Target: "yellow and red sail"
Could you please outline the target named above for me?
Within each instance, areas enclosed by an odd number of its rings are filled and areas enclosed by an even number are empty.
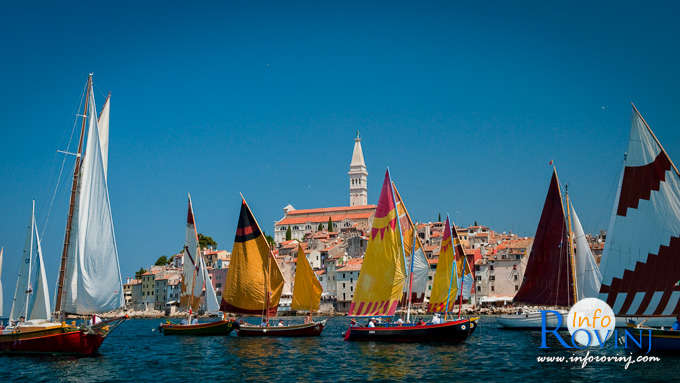
[[[428,312],[451,312],[455,306],[458,289],[457,285],[458,275],[462,275],[463,262],[458,262],[457,252],[462,252],[462,246],[457,235],[453,236],[452,227],[447,216],[437,267],[433,281],[432,290],[428,307]],[[454,267],[456,267],[456,273],[454,273]]]
[[[270,316],[276,313],[283,287],[284,279],[272,254],[268,243],[245,200],[242,200],[241,208],[228,272],[220,309],[225,312],[249,314],[263,314],[267,308]]]
[[[295,276],[293,290],[291,309],[295,310],[318,311],[322,292],[322,287],[306,257],[303,248],[299,247],[296,264]]]
[[[385,176],[360,274],[357,282],[356,291],[350,307],[349,315],[356,316],[385,316],[394,314],[402,294],[405,277],[405,267],[398,217],[391,180],[388,169]]]

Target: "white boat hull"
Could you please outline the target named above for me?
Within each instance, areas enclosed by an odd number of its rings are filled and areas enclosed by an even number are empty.
[[[502,327],[508,329],[542,329],[542,313],[539,311],[532,311],[519,314],[502,315],[496,319],[501,326]],[[558,317],[552,313],[546,313],[547,324],[547,328],[552,329],[558,325]],[[566,323],[566,319],[568,312],[564,310],[553,310],[560,313],[561,319],[561,325],[560,329],[567,329]]]

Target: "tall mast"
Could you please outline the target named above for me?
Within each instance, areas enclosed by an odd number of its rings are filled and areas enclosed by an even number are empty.
[[[570,202],[568,191],[568,188],[565,184],[565,189],[567,210],[568,242],[568,247],[570,264],[572,277],[573,295],[574,299],[573,303],[578,302],[577,281],[575,263],[574,245],[573,240],[572,224]]]
[[[65,236],[58,281],[58,287],[55,308],[56,313],[61,312],[62,306],[62,301],[63,289],[68,253],[71,237],[72,222],[75,206],[78,183],[82,161],[82,150],[84,133],[87,119],[88,104],[92,85],[92,73],[88,74],[87,87],[84,109],[82,116],[82,122],[78,148],[74,169],[72,187]]]
[[[35,209],[35,201],[33,201],[32,208],[31,225],[30,246],[29,250],[27,283],[25,293],[25,306],[24,319],[29,321],[28,314],[30,297],[32,293],[31,283],[32,265],[32,253],[34,240],[35,226],[35,217],[34,213]]]

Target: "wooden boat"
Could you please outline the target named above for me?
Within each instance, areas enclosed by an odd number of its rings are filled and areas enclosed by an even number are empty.
[[[580,221],[568,194],[563,199],[556,170],[553,166],[552,177],[521,286],[512,302],[547,307],[558,307],[550,310],[558,312],[560,317],[550,314],[546,315],[547,325],[554,329],[561,322],[561,328],[566,329],[568,308],[582,298],[594,296],[599,290],[602,277],[585,237]],[[524,310],[519,313],[499,316],[498,321],[502,328],[511,329],[542,329],[542,313],[538,310]]]
[[[276,314],[284,283],[284,279],[263,233],[245,200],[242,195],[242,202],[230,264],[230,269],[228,274],[221,305],[222,311],[243,314],[260,314],[266,324]],[[299,247],[291,309],[313,311],[318,310],[321,294],[321,286],[306,257],[303,250]],[[244,324],[237,327],[237,335],[242,336],[319,336],[327,322],[325,321],[283,326],[256,326]]]
[[[238,336],[249,337],[265,336],[274,337],[297,337],[320,336],[328,320],[323,320],[317,322],[301,324],[297,324],[284,326],[262,326],[240,325],[237,331]]]
[[[165,335],[180,335],[203,336],[227,336],[233,329],[238,328],[238,323],[232,320],[221,320],[207,323],[202,323],[187,325],[172,323],[165,323],[160,326],[160,331]]]
[[[619,343],[625,345],[629,348],[637,349],[642,352],[680,352],[680,331],[660,327],[640,326],[630,327],[634,339],[630,339],[626,342],[625,338],[619,339]]]
[[[86,87],[84,109],[77,153],[63,153],[76,155],[65,236],[57,287],[55,311],[51,313],[39,238],[33,214],[25,254],[27,258],[20,271],[10,319],[15,323],[0,334],[0,351],[14,353],[42,353],[88,355],[95,354],[104,340],[126,317],[102,322],[82,325],[78,327],[64,324],[63,319],[68,315],[88,316],[100,312],[108,312],[122,307],[124,303],[123,292],[106,178],[108,162],[108,98],[98,119],[92,87],[92,75],[89,74]],[[88,125],[86,147],[83,152],[83,142]]]
[[[193,312],[198,311],[202,296],[205,292],[206,310],[209,314],[219,312],[219,307],[215,291],[212,285],[203,256],[201,256],[198,238],[197,225],[193,210],[191,196],[188,194],[188,206],[185,243],[182,255],[183,261],[183,268],[180,301],[180,308],[188,311],[188,317],[185,324],[172,323],[168,322],[159,325],[160,332],[165,335],[198,335],[202,336],[213,335],[227,335],[236,327],[233,321],[221,320],[208,323],[192,323]]]
[[[608,229],[606,242],[600,266],[603,277],[599,297],[611,306],[617,318],[617,325],[632,321],[636,322],[645,321],[647,326],[671,326],[680,312],[680,269],[677,264],[680,250],[680,172],[634,104],[629,140]]]
[[[385,176],[361,270],[349,312],[350,317],[390,317],[394,315],[403,295],[406,291],[406,323],[401,325],[375,324],[371,327],[350,326],[345,334],[345,340],[372,340],[402,342],[423,342],[438,341],[456,343],[464,340],[470,333],[470,319],[461,318],[437,324],[427,324],[417,325],[410,322],[410,314],[413,280],[418,276],[414,270],[415,258],[419,256],[417,250],[417,240],[413,223],[408,215],[402,197],[398,198],[388,170]],[[449,249],[451,255],[442,262],[440,254],[440,265],[444,264],[441,271],[438,267],[437,274],[447,273],[445,297],[454,305],[456,291],[451,288],[458,285],[458,274],[454,275],[451,271],[457,268],[453,250]],[[410,241],[410,258],[407,262],[404,240],[404,232]],[[436,276],[432,292],[444,279]],[[445,308],[436,304],[433,308]],[[450,248],[451,238],[449,234],[448,241]],[[443,268],[451,272],[446,273]]]
[[[453,344],[463,342],[474,330],[470,319],[462,318],[438,324],[429,323],[421,325],[414,324],[410,325],[396,325],[369,327],[349,327],[345,334],[345,340],[352,341],[374,341],[397,342],[440,342]]]

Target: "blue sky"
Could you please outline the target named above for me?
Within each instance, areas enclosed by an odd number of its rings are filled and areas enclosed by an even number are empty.
[[[487,2],[481,7],[446,2],[422,4],[340,2],[336,4],[240,2],[188,5],[180,2],[138,3],[117,2],[115,7],[51,4],[22,8],[6,3],[0,16],[3,58],[0,62],[0,215],[0,245],[5,247],[2,280],[7,314],[33,198],[37,200],[49,281],[54,286],[65,227],[71,159],[51,211],[49,207],[62,158],[55,150],[65,148],[88,71],[94,73],[98,106],[112,92],[109,186],[123,277],[176,250],[182,245],[187,191],[192,193],[199,230],[214,237],[222,248],[231,249],[242,191],[265,230],[270,232],[288,202],[300,209],[348,204],[348,170],[355,131],[360,129],[369,173],[369,202],[376,203],[384,170],[388,165],[414,217],[425,222],[448,212],[458,224],[484,223],[496,230],[533,235],[550,177],[549,160],[555,160],[562,183],[569,183],[571,195],[587,232],[607,227],[630,123],[630,101],[634,101],[672,157],[680,158],[680,90],[677,5],[656,3],[570,3],[561,8],[540,2]]]

